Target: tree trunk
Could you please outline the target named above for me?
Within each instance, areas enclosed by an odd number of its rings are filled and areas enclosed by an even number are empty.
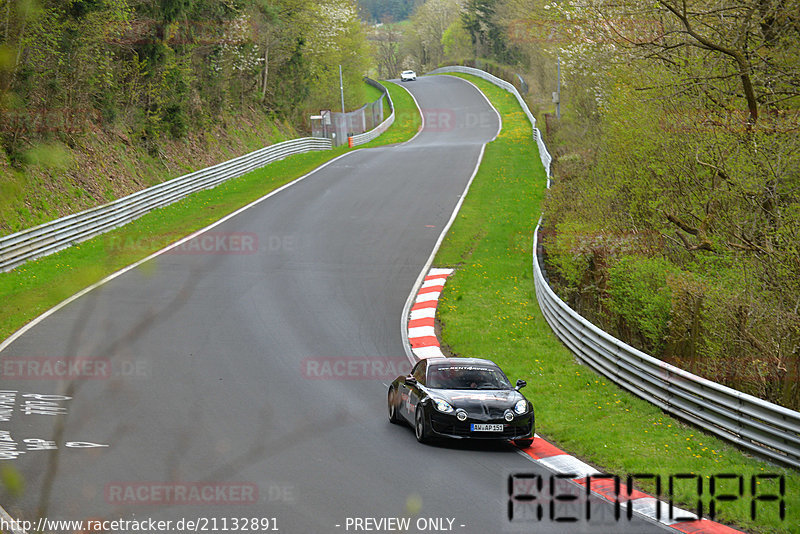
[[[748,125],[752,127],[758,121],[758,105],[755,93],[750,76],[750,69],[744,56],[738,51],[735,56],[739,70],[743,88],[748,107],[749,115]]]

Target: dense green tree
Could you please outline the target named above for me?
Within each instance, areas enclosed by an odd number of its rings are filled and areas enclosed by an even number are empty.
[[[370,38],[373,48],[373,54],[377,64],[379,79],[397,78],[403,68],[401,47],[402,33],[391,24],[385,24],[373,29]]]
[[[428,0],[423,4],[419,6],[411,18],[411,23],[404,32],[403,48],[412,59],[414,68],[424,71],[435,67],[444,60],[444,47],[442,39],[447,29],[458,19],[461,12],[461,5],[459,0]]]
[[[359,0],[359,4],[364,14],[364,18],[373,22],[399,22],[407,19],[412,13],[415,6],[420,2],[417,0]]]
[[[131,138],[156,151],[161,136],[180,137],[223,114],[254,110],[283,115],[301,125],[305,112],[337,103],[338,65],[342,65],[347,82],[349,105],[356,105],[361,97],[361,78],[370,63],[363,30],[357,18],[355,0],[227,0],[222,2],[209,0],[0,0],[0,12],[4,17],[0,27],[0,139],[13,163],[22,164],[18,155],[44,138],[59,136],[68,143],[72,134],[98,127],[121,128]]]
[[[549,144],[556,157],[554,185],[547,206],[550,259],[554,280],[561,280],[561,292],[580,310],[629,341],[664,358],[726,384],[793,407],[800,406],[800,248],[800,143],[796,134],[800,125],[800,38],[796,0],[723,0],[719,2],[598,2],[544,3],[527,0],[508,0],[503,20],[515,22],[514,43],[532,57],[544,50],[559,53],[563,74],[562,121],[550,135]],[[667,276],[653,278],[656,266]]]
[[[443,52],[446,59],[457,60],[471,58],[474,54],[474,49],[469,35],[460,20],[456,20],[450,24],[442,36],[441,41],[444,48]]]
[[[498,7],[503,0],[467,0],[462,15],[463,24],[470,36],[478,56],[490,58],[500,62],[514,63],[516,59],[513,49],[509,46],[506,30],[496,16]]]

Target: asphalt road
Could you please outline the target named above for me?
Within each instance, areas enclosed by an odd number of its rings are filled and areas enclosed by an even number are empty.
[[[0,467],[14,467],[25,483],[21,494],[3,487],[0,502],[13,516],[27,518],[172,520],[171,531],[194,530],[174,523],[182,518],[197,520],[210,531],[234,528],[233,518],[254,518],[285,533],[391,531],[381,518],[411,518],[409,531],[500,532],[514,530],[545,532],[656,532],[664,529],[641,520],[615,520],[610,506],[597,502],[587,522],[584,509],[555,507],[555,514],[579,516],[577,524],[551,520],[548,495],[539,495],[544,517],[511,524],[507,518],[507,476],[512,473],[532,473],[550,476],[508,445],[417,444],[410,428],[388,424],[385,391],[395,368],[407,367],[399,326],[403,304],[474,169],[482,147],[498,130],[497,116],[475,88],[453,77],[433,77],[406,84],[426,113],[426,129],[409,144],[356,151],[221,224],[177,253],[166,253],[88,293],[38,324],[0,353],[6,370],[0,390]],[[80,376],[66,381],[47,372],[59,358],[81,362]]]

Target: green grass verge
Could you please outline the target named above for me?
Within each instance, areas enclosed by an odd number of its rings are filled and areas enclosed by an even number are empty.
[[[365,83],[365,103],[372,103],[379,99],[383,94],[383,92],[371,85]],[[383,113],[386,118],[390,112],[390,109],[388,104],[388,100],[384,98],[383,101]],[[380,82],[385,86],[386,86],[388,82]]]
[[[457,268],[446,285],[438,310],[443,343],[454,355],[491,358],[504,368],[513,382],[520,377],[528,382],[525,392],[535,405],[538,434],[601,470],[625,477],[629,474],[648,473],[662,476],[662,499],[668,500],[669,475],[694,474],[702,478],[704,515],[708,516],[710,476],[732,473],[744,477],[744,495],[735,502],[717,502],[717,520],[751,532],[800,532],[800,476],[797,472],[761,462],[722,441],[670,417],[652,405],[620,389],[586,367],[578,365],[548,326],[537,304],[532,276],[532,239],[546,185],[535,142],[531,139],[530,126],[514,96],[476,77],[462,76],[479,86],[503,116],[503,130],[497,140],[487,145],[484,159],[459,214],[436,257],[435,266]],[[765,473],[785,476],[786,518],[780,520],[777,502],[757,502],[757,519],[751,519],[751,478]],[[674,490],[675,502],[687,509],[697,510],[697,481],[677,480]],[[779,494],[777,482],[757,479],[758,494]],[[718,481],[717,493],[739,493],[734,480]],[[641,483],[642,489],[655,494],[653,484]]]
[[[383,92],[371,85],[365,83],[365,98],[364,103],[370,103],[374,102],[382,96]]]
[[[0,273],[0,340],[4,339],[34,318],[80,290],[168,245],[182,237],[206,226],[277,188],[309,172],[320,165],[352,149],[342,148],[296,155],[274,163],[238,178],[230,180],[213,189],[198,192],[174,204],[154,211],[122,227],[41,259],[29,262],[8,273]],[[399,117],[403,117],[381,136],[363,147],[378,146],[406,141],[416,133],[421,121],[416,105],[405,90],[387,82]]]
[[[395,107],[396,116],[393,125],[378,138],[362,146],[366,148],[383,145],[398,143],[406,141],[415,135],[421,126],[421,117],[418,109],[413,99],[408,91],[398,84],[391,82],[383,81],[382,84],[386,87],[389,92]]]

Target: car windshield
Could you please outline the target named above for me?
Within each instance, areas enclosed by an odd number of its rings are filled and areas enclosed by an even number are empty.
[[[510,389],[511,385],[507,378],[500,369],[486,366],[464,365],[450,365],[446,366],[434,366],[429,371],[428,386],[433,388],[446,389]]]

